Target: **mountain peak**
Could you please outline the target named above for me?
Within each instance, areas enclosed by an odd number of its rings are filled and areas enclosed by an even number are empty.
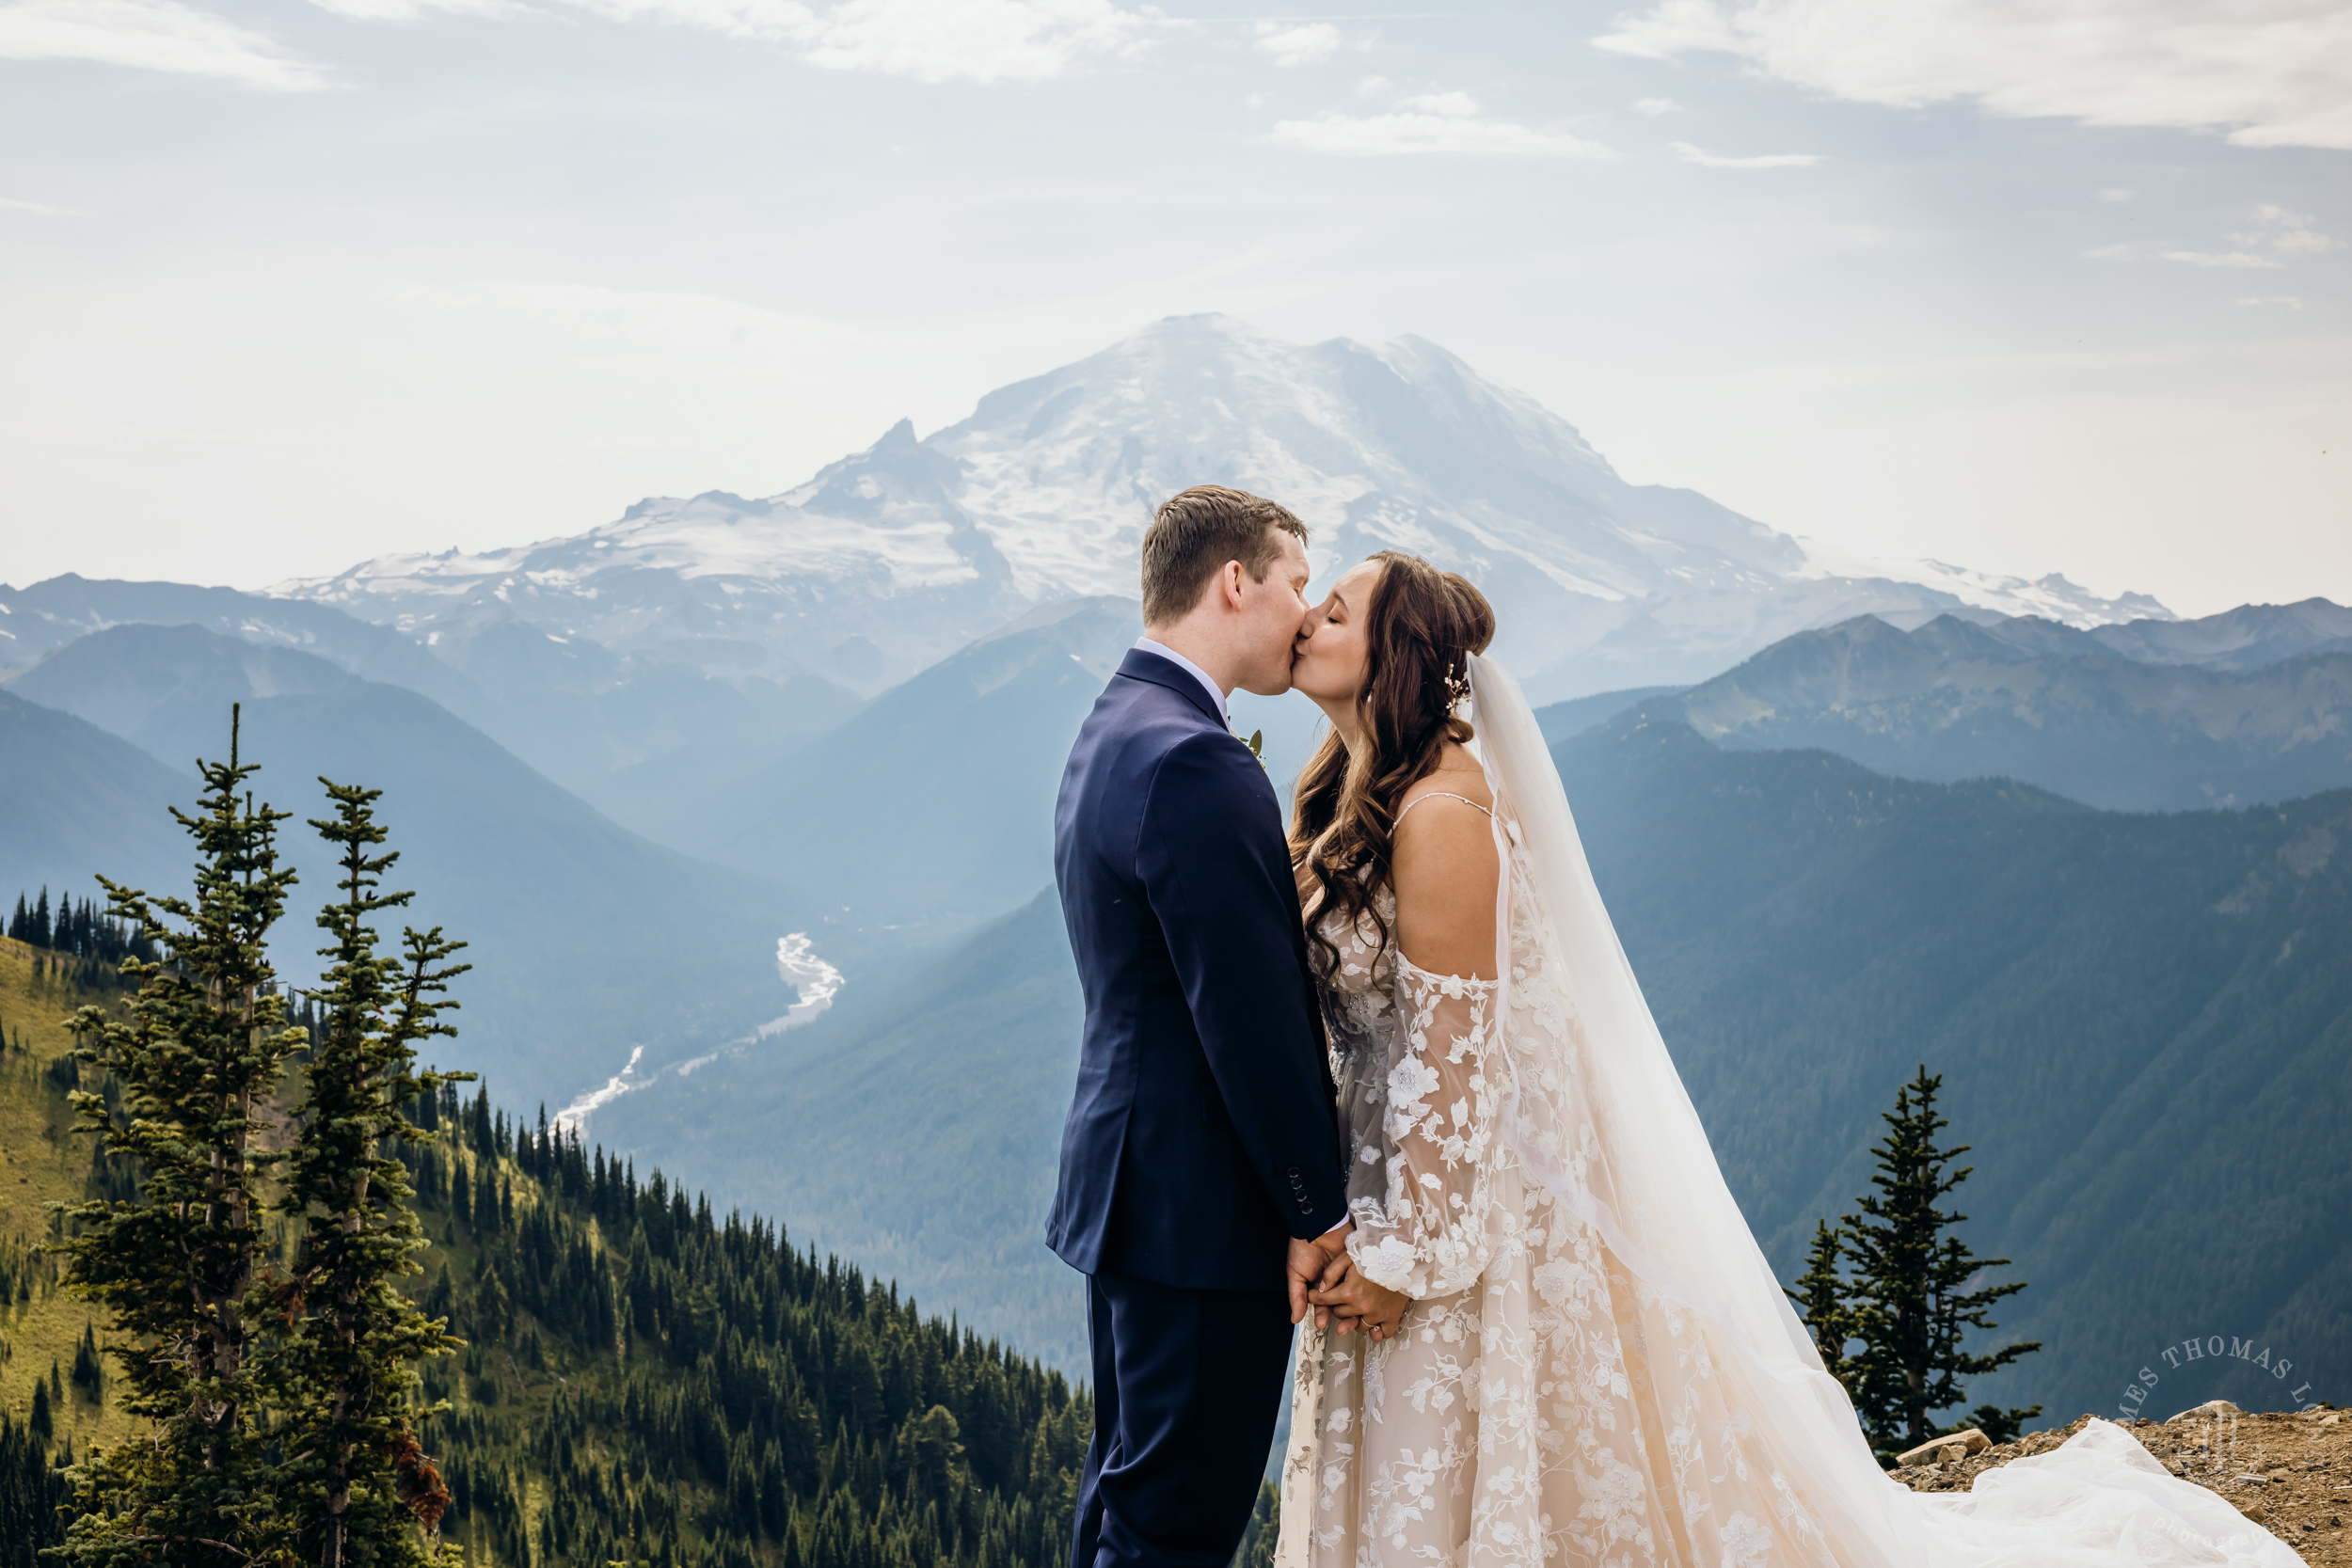
[[[919,438],[909,420],[791,490],[756,502],[723,492],[641,502],[619,520],[564,539],[452,560],[394,556],[278,590],[419,630],[488,597],[549,630],[697,659],[776,676],[833,668],[830,653],[854,640],[880,652],[860,665],[865,691],[896,682],[1037,606],[1066,598],[1136,594],[1141,533],[1162,499],[1197,483],[1227,483],[1280,500],[1308,523],[1319,574],[1384,547],[1420,552],[1479,581],[1500,612],[1499,651],[1544,699],[1614,687],[1702,679],[1787,633],[1870,612],[1926,618],[1975,607],[2007,615],[2033,610],[2076,625],[2165,613],[2153,600],[2098,601],[2053,577],[2035,583],[1927,563],[1848,562],[1687,490],[1628,483],[1567,420],[1429,341],[1287,342],[1231,315],[1205,313],[1156,320],[1093,355],[987,393],[965,420]]]

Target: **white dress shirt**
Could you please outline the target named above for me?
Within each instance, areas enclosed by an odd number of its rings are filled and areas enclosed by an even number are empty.
[[[1145,634],[1134,644],[1136,648],[1151,652],[1174,663],[1196,679],[1210,696],[1221,720],[1230,730],[1231,724],[1227,695],[1206,673],[1184,655]]]

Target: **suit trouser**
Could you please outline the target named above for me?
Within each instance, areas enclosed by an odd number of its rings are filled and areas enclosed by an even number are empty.
[[[1227,1568],[1248,1526],[1283,1397],[1292,1330],[1285,1292],[1193,1290],[1113,1275],[1089,1275],[1095,1422],[1077,1500],[1072,1568]]]

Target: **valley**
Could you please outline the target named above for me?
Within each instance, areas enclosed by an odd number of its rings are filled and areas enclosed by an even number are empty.
[[[1502,658],[1525,675],[1620,932],[1742,1207],[1786,1276],[1816,1218],[1849,1209],[1891,1086],[1924,1060],[1976,1156],[1969,1239],[2031,1283],[2000,1329],[2053,1347],[1972,1396],[2106,1409],[2134,1362],[2204,1322],[2265,1337],[2307,1368],[2352,1367],[2352,1257],[2329,1224],[2352,1196],[2333,1130],[2344,1121],[2352,909],[2352,611],[2317,600],[2182,621],[2153,601],[1923,562],[1859,562],[1672,487],[1629,484],[1566,422],[1428,342],[1285,344],[1224,317],[1161,321],[1098,354],[990,393],[965,420],[921,437],[907,424],[786,491],[644,499],[602,526],[550,522],[535,545],[381,559],[265,593],[67,578],[0,591],[0,887],[93,894],[92,871],[161,890],[185,877],[185,840],[165,810],[192,797],[191,758],[224,751],[232,703],[269,800],[314,816],[318,775],[379,784],[421,920],[469,942],[464,1050],[511,1101],[902,1286],[1069,1377],[1084,1370],[1077,1285],[1039,1239],[1076,1041],[1077,996],[1051,877],[1051,798],[1073,734],[1136,633],[1136,545],[1152,499],[1207,473],[1291,499],[1312,527],[1319,570],[1396,545],[1472,575],[1502,611]],[[1278,788],[1308,755],[1318,720],[1304,702],[1237,696],[1235,727],[1261,731]],[[2257,1409],[2274,1392],[2230,1366],[2209,1390]]]

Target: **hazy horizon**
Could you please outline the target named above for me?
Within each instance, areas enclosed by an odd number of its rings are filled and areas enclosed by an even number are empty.
[[[1629,481],[1692,487],[1773,528],[1844,550],[2153,594],[2182,615],[2352,592],[2344,420],[2352,404],[2344,164],[2352,140],[2352,15],[2316,0],[2287,0],[2225,28],[2176,0],[2094,0],[2023,13],[1870,0],[1708,0],[1266,18],[1229,5],[1184,14],[1085,0],[7,0],[0,8],[0,265],[10,349],[0,381],[13,513],[0,575],[20,585],[64,572],[259,587],[399,550],[486,549],[583,531],[647,495],[776,494],[910,417],[924,435],[962,418],[983,392],[1087,356],[1161,316],[1221,309],[1285,340],[1428,338],[1569,420]]]

